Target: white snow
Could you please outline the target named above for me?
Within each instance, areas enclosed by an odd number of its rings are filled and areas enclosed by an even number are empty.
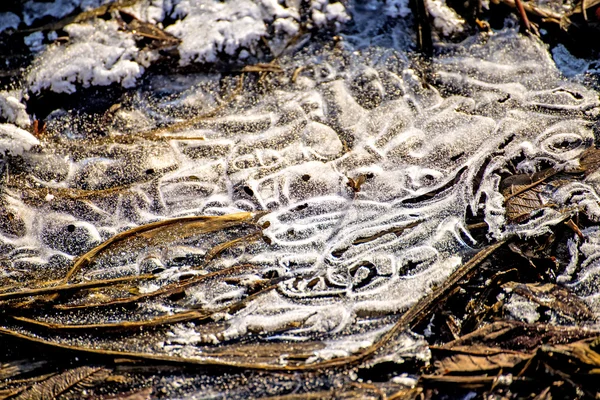
[[[31,122],[26,110],[26,106],[21,102],[22,94],[20,90],[14,90],[10,91],[0,91],[0,117],[6,121],[6,122],[13,123],[22,128],[28,127]]]
[[[266,35],[266,27],[262,19],[260,8],[254,3],[248,0],[240,0],[236,2],[218,2],[207,0],[194,1],[188,0],[182,0],[175,8],[174,14],[182,19],[165,30],[182,40],[179,49],[182,65],[187,65],[193,62],[216,62],[219,52],[232,56],[243,47],[253,53],[260,38]]]
[[[449,36],[463,31],[465,22],[452,8],[448,7],[445,0],[429,0],[425,2],[429,13],[433,20],[434,27],[445,36]]]
[[[24,37],[24,43],[29,47],[31,52],[33,53],[37,53],[41,51],[46,47],[42,42],[44,38],[44,36],[43,32],[39,31]]]
[[[275,37],[268,39],[272,42],[272,50],[279,52],[300,30],[300,5],[291,3],[286,7],[274,0],[244,0],[219,2],[212,0],[183,0],[174,7],[173,16],[180,19],[165,30],[182,40],[179,49],[181,66],[196,62],[215,62],[221,54],[233,57],[245,58],[250,54],[255,54],[260,40],[266,38],[268,25],[275,28]],[[310,6],[313,23],[318,27],[333,27],[337,29],[350,18],[343,4],[338,2],[332,3],[322,1],[312,1]]]
[[[92,22],[68,25],[65,29],[69,35],[70,41],[69,45],[55,44],[51,45],[39,56],[27,77],[30,90],[35,93],[45,89],[60,93],[74,93],[78,84],[87,87],[93,85],[106,86],[115,82],[119,83],[124,87],[133,87],[145,69],[135,61],[138,50],[132,35],[120,31],[117,23],[113,21],[96,20]]]
[[[39,140],[28,132],[11,124],[0,124],[0,154],[4,155],[8,154],[14,156],[21,155],[25,152],[30,150],[34,146],[40,144]]]
[[[11,12],[3,12],[1,13],[0,14],[0,32],[2,32],[6,30],[7,29],[17,29],[21,21],[20,17],[17,15]]]

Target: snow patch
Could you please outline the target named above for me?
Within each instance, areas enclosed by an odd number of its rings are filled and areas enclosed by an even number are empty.
[[[30,150],[34,146],[40,144],[39,140],[28,132],[11,124],[0,124],[0,154],[5,155],[7,154],[13,156],[21,155],[25,152]]]
[[[590,66],[590,62],[583,59],[578,58],[574,56],[567,50],[565,46],[561,44],[557,44],[551,51],[552,55],[557,67],[565,77],[570,78],[585,74]]]
[[[2,32],[8,29],[17,29],[21,21],[20,17],[15,14],[11,12],[4,12],[0,13],[0,32]]]
[[[194,62],[216,62],[219,52],[232,56],[242,47],[254,52],[257,43],[267,32],[265,24],[262,20],[260,8],[254,3],[248,0],[241,0],[237,2],[218,2],[206,0],[196,1],[184,0],[175,7],[174,15],[183,19],[168,27],[166,31],[182,40],[179,49],[181,65],[187,65]]]
[[[22,98],[22,92],[17,90],[13,90],[11,91],[0,91],[0,115],[6,122],[13,123],[22,128],[28,127],[31,122],[26,110],[26,106],[21,102]]]
[[[430,15],[433,19],[433,24],[435,28],[445,36],[451,36],[454,34],[462,32],[464,29],[465,22],[452,8],[448,7],[445,0],[429,0],[425,3],[427,7]]]
[[[46,51],[41,54],[27,77],[31,92],[37,93],[45,89],[60,93],[75,93],[77,83],[87,88],[92,85],[106,86],[116,82],[120,83],[123,87],[133,87],[145,69],[135,61],[137,50],[133,36],[127,33],[121,32],[117,23],[113,21],[95,20],[93,22],[78,24],[71,24],[64,28],[68,33],[70,38],[70,44],[66,46],[58,44],[50,45]]]

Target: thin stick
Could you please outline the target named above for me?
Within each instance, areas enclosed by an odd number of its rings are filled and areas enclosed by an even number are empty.
[[[54,309],[63,310],[79,310],[129,304],[151,299],[160,296],[167,296],[182,291],[187,288],[197,284],[205,280],[240,270],[255,266],[248,264],[243,264],[230,267],[204,275],[198,276],[183,282],[177,282],[166,286],[158,290],[151,292],[129,297],[119,298],[105,302],[100,303],[82,304],[71,305],[57,304],[53,306]]]
[[[65,284],[49,287],[22,290],[17,292],[0,293],[0,301],[10,300],[28,297],[38,296],[52,294],[58,294],[62,293],[109,286],[129,282],[155,279],[158,276],[149,274],[148,275],[144,275],[124,277],[102,280],[70,284]]]

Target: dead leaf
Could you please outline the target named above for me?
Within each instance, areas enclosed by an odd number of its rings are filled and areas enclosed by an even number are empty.
[[[534,354],[530,353],[507,350],[484,346],[474,345],[472,346],[456,346],[449,349],[445,347],[439,348],[432,347],[433,354],[441,358],[434,362],[434,366],[438,374],[456,374],[477,373],[481,374],[488,373],[496,373],[501,370],[514,368],[518,365],[528,361],[532,358]]]
[[[600,149],[594,147],[590,147],[584,151],[580,157],[580,169],[585,173],[583,174],[587,177],[600,169]]]
[[[89,386],[103,380],[110,374],[110,370],[100,367],[84,366],[68,370],[58,375],[53,376],[44,381],[34,385],[30,388],[24,391],[17,396],[14,400],[45,400],[54,399],[67,392],[72,391],[80,391]]]
[[[46,364],[46,361],[34,361],[27,359],[23,360],[19,360],[13,361],[6,363],[0,365],[0,380],[5,380],[26,373],[30,372],[43,366]]]
[[[120,10],[119,14],[122,20],[125,25],[125,29],[133,34],[153,41],[152,48],[161,48],[178,44],[180,39],[166,32],[155,25],[140,20],[131,14]]]
[[[361,186],[366,182],[367,178],[367,176],[363,174],[362,174],[355,178],[350,178],[349,176],[348,180],[347,185],[356,193],[360,192]]]
[[[265,63],[259,63],[257,64],[244,66],[242,70],[242,72],[267,72],[280,73],[284,72],[282,68],[278,65],[277,64]]]
[[[526,352],[530,352],[535,350],[543,344],[562,344],[596,336],[600,333],[597,330],[587,329],[575,326],[557,326],[539,323],[531,324],[515,321],[497,321],[483,327],[463,336],[456,340],[447,343],[442,347],[451,349],[457,346],[465,346],[478,345],[490,347],[508,349]]]
[[[123,393],[118,395],[104,398],[104,400],[149,400],[152,398],[153,388],[143,388],[145,389]]]
[[[519,174],[510,176],[504,179],[500,185],[500,190],[504,197],[506,208],[506,214],[509,220],[513,222],[521,222],[529,218],[534,211],[541,209],[554,206],[554,204],[548,202],[542,194],[567,182],[563,180],[548,181],[553,177],[559,172],[554,168],[549,168],[532,174]],[[550,188],[540,184],[548,182],[554,186]]]
[[[571,359],[570,368],[573,368],[573,364],[578,364],[580,373],[582,367],[590,373],[600,374],[600,354],[596,350],[600,337],[597,338],[578,341],[577,342],[561,345],[544,345],[540,350],[548,356],[554,358],[558,355],[562,355]]]
[[[566,288],[550,283],[543,284],[539,283],[523,284],[515,282],[509,282],[501,286],[507,289],[538,304],[549,308],[553,311],[564,317],[575,321],[588,320],[595,320],[595,316],[581,299],[572,293]]]

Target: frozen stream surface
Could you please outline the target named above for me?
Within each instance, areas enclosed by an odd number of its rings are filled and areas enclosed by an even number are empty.
[[[69,283],[152,275],[152,279],[81,293],[64,301],[55,313],[39,312],[35,321],[64,325],[104,324],[172,318],[174,322],[154,331],[135,331],[118,338],[89,330],[63,335],[50,330],[42,339],[61,344],[228,365],[258,364],[268,367],[317,363],[354,354],[372,344],[392,327],[398,316],[489,243],[508,238],[541,236],[568,217],[583,211],[592,222],[600,219],[598,176],[593,174],[563,185],[546,185],[539,194],[543,207],[527,219],[508,217],[500,182],[508,175],[539,172],[552,166],[557,171],[576,172],[582,152],[594,144],[594,125],[600,109],[597,92],[561,75],[545,43],[519,34],[512,26],[487,34],[474,35],[459,43],[440,45],[430,64],[413,55],[412,23],[406,3],[389,1],[352,4],[314,2],[310,23],[340,36],[328,42],[297,43],[286,53],[285,43],[300,32],[300,18],[292,3],[263,2],[164,1],[132,6],[138,18],[149,22],[172,21],[165,31],[179,38],[180,67],[217,61],[222,56],[258,61],[262,37],[272,38],[273,47],[284,52],[276,61],[282,71],[238,73],[199,72],[164,74],[151,69],[159,53],[138,51],[135,41],[112,20],[75,23],[64,28],[72,40],[49,44],[47,37],[29,37],[38,52],[22,87],[1,93],[0,104],[6,123],[0,126],[0,147],[4,151],[1,201],[0,246],[3,256],[0,280],[5,287],[36,286],[42,281],[62,279],[80,256],[123,231],[126,235],[92,256],[69,274]],[[20,100],[42,93],[70,93],[111,84],[127,88],[126,94],[103,116],[58,107],[48,115],[46,133],[35,136],[25,130],[36,117],[27,113]],[[598,316],[600,305],[596,283],[600,277],[600,229],[593,227],[568,241],[574,262],[564,267],[555,281],[574,290]],[[407,331],[380,360],[400,363],[407,357],[427,361],[429,354],[423,337]],[[193,389],[174,379],[164,383],[166,390],[189,395],[225,390],[225,382],[208,379]],[[189,216],[226,216],[215,220],[187,220],[129,236],[128,230],[154,222]],[[221,12],[230,16],[201,40],[192,31],[218,18]],[[35,2],[29,2],[31,14],[7,16],[0,25],[34,22]],[[526,305],[513,304],[514,319],[536,320]],[[102,307],[101,304],[141,296],[135,307]],[[439,21],[460,32],[460,21],[442,13]],[[475,236],[468,224],[478,218],[488,224]],[[6,327],[28,335],[38,335],[21,323]],[[269,346],[283,343],[290,353],[269,353]],[[246,354],[260,343],[266,349],[252,357]],[[190,281],[176,296],[167,290]],[[92,313],[81,305],[97,304]]]

